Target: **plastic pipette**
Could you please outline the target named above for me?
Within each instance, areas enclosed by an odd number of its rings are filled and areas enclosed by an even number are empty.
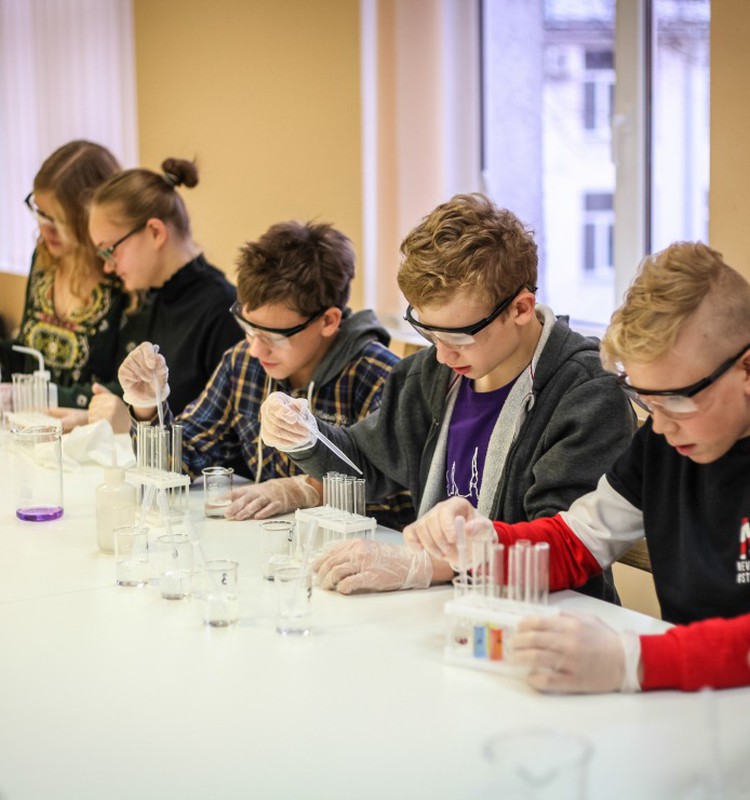
[[[349,466],[355,470],[358,474],[363,475],[362,470],[354,464],[349,457],[323,434],[301,414],[297,414],[298,419],[310,432],[314,437],[328,448]]]
[[[160,432],[164,430],[164,413],[162,404],[160,388],[158,376],[155,367],[152,380],[157,409],[159,428]],[[159,345],[155,344],[153,347],[153,351],[155,355],[159,353]]]

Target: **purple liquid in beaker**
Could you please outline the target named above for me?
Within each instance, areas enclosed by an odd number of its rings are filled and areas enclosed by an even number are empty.
[[[31,507],[16,509],[16,515],[20,520],[37,522],[54,520],[60,518],[63,514],[63,510],[62,506],[33,506]]]

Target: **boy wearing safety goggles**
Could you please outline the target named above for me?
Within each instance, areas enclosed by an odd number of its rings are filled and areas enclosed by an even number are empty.
[[[722,261],[720,254],[702,244],[678,243],[646,259],[623,304],[615,314],[601,346],[605,362],[619,374],[619,379],[651,413],[629,448],[600,480],[596,490],[578,499],[566,513],[521,524],[490,523],[465,502],[449,499],[405,531],[407,542],[441,557],[456,558],[454,518],[467,517],[467,535],[481,535],[489,530],[506,544],[518,539],[550,542],[550,589],[576,587],[611,564],[645,536],[648,545],[656,591],[664,618],[677,625],[662,635],[618,634],[596,619],[568,614],[524,621],[513,641],[514,658],[531,668],[529,683],[542,690],[589,692],[673,688],[686,690],[750,685],[750,523],[750,283]]]
[[[378,412],[345,430],[332,428],[318,418],[319,427],[364,470],[369,498],[378,498],[407,487],[422,514],[447,497],[460,496],[485,515],[511,522],[534,519],[568,507],[573,500],[595,486],[597,477],[629,443],[635,428],[633,411],[615,379],[601,368],[597,342],[571,331],[565,319],[555,317],[550,309],[536,303],[537,249],[533,236],[511,212],[494,206],[485,196],[459,194],[433,211],[404,239],[398,283],[409,304],[405,318],[432,346],[400,362],[390,374]],[[422,587],[454,576],[447,562],[435,562],[401,547],[372,542],[351,542],[333,550],[318,566],[322,586],[344,592]],[[310,437],[308,430],[296,420],[299,404],[275,393],[262,406],[262,438],[281,449],[293,450],[292,458],[309,474],[318,476],[343,466]],[[613,587],[598,576],[588,588],[589,593],[614,599]]]
[[[259,411],[263,399],[274,390],[286,391],[332,425],[349,426],[378,408],[387,375],[398,359],[387,347],[390,338],[371,311],[351,312],[347,305],[356,262],[350,239],[330,225],[290,221],[274,225],[256,241],[243,246],[238,261],[238,300],[229,311],[245,333],[245,340],[226,352],[204,390],[174,421],[184,426],[183,467],[194,476],[207,466],[237,464],[255,483],[235,491],[225,516],[232,519],[264,518],[298,508],[320,505],[322,501],[318,482],[308,480],[286,455],[261,443]],[[154,375],[158,376],[161,398],[168,396],[167,365],[149,342],[135,349],[120,366],[119,378],[136,420],[155,418]],[[404,493],[368,510],[387,523],[401,527],[415,518],[409,497]]]

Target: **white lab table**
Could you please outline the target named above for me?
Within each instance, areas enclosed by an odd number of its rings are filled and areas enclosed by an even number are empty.
[[[482,753],[483,742],[495,732],[526,726],[554,726],[585,734],[593,743],[589,798],[679,798],[694,777],[706,776],[718,756],[727,772],[737,769],[750,750],[750,689],[695,695],[665,692],[631,696],[544,696],[511,678],[443,663],[443,605],[449,596],[448,588],[348,597],[313,589],[314,634],[298,639],[280,637],[274,630],[274,586],[260,577],[258,524],[202,519],[200,489],[192,490],[190,503],[207,557],[231,557],[240,561],[240,624],[230,629],[209,629],[200,623],[198,601],[165,601],[154,588],[115,587],[113,558],[97,552],[93,500],[102,471],[92,467],[64,475],[65,515],[57,522],[31,523],[15,520],[7,454],[0,457],[5,477],[0,493],[0,800],[131,800],[135,798],[258,798],[455,799],[492,797],[490,769]],[[616,626],[656,632],[666,627],[659,621],[568,591],[551,597],[562,608],[590,611]],[[718,716],[718,736],[712,735],[711,716]]]

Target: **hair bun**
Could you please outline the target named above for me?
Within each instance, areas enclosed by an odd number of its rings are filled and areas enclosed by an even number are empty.
[[[183,185],[190,189],[198,184],[198,171],[195,163],[184,159],[175,159],[171,158],[165,160],[161,166],[163,178],[170,188],[174,188]]]

